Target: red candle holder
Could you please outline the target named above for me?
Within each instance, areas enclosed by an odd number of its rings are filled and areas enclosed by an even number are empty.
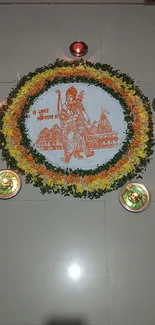
[[[71,44],[69,50],[70,48],[70,52],[73,56],[80,57],[84,56],[88,52],[88,48],[87,44],[81,41],[76,41]]]

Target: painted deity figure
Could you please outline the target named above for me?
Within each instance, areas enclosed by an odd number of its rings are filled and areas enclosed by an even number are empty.
[[[94,151],[90,150],[88,145],[87,136],[89,128],[91,124],[90,120],[83,106],[82,102],[84,94],[84,90],[78,94],[76,89],[72,85],[66,92],[66,100],[63,105],[61,99],[61,94],[60,90],[55,90],[58,95],[58,102],[57,106],[58,114],[60,120],[62,132],[62,138],[64,154],[64,158],[62,158],[65,163],[69,163],[72,157],[74,157],[81,160],[84,156],[80,153],[84,153],[86,157],[90,157],[94,155]]]

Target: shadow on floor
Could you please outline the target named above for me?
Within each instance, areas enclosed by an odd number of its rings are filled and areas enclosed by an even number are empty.
[[[88,323],[85,318],[79,317],[70,317],[64,316],[66,317],[61,316],[63,317],[59,317],[55,316],[57,317],[51,317],[44,322],[43,325],[88,325]]]

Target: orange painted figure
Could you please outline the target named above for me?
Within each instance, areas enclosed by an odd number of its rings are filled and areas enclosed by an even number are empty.
[[[95,121],[91,122],[87,113],[82,103],[84,94],[84,91],[81,91],[78,95],[76,88],[72,86],[66,92],[66,99],[63,105],[61,99],[61,94],[60,90],[55,90],[58,96],[57,109],[57,115],[47,115],[43,116],[40,120],[49,118],[55,119],[59,119],[60,123],[60,127],[58,124],[54,124],[51,129],[44,127],[39,134],[36,143],[36,147],[40,149],[45,151],[54,150],[64,150],[64,157],[62,158],[67,165],[73,156],[74,158],[81,159],[85,157],[90,157],[94,156],[94,150],[110,148],[117,146],[119,138],[117,132],[113,131],[112,126],[107,116],[109,113],[105,108],[101,108],[101,113],[99,121]],[[45,111],[48,109],[43,109],[40,111]]]
[[[84,153],[86,157],[90,157],[94,155],[94,151],[90,150],[87,138],[91,124],[90,120],[83,106],[82,102],[84,94],[83,91],[78,94],[76,89],[72,85],[66,92],[66,100],[63,105],[61,99],[61,94],[60,90],[55,90],[58,95],[58,102],[57,106],[58,114],[60,120],[62,133],[62,142],[64,153],[64,158],[62,158],[65,163],[69,163],[72,157],[74,157],[81,160],[84,156],[80,153]]]

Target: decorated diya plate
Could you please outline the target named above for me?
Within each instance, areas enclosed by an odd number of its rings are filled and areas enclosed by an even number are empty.
[[[0,199],[8,199],[12,198],[17,195],[21,188],[21,179],[18,174],[11,170],[0,170]]]
[[[120,193],[120,202],[125,209],[132,212],[141,212],[145,210],[147,208],[150,201],[150,194],[149,192],[144,185],[136,183],[127,183],[122,189]]]

